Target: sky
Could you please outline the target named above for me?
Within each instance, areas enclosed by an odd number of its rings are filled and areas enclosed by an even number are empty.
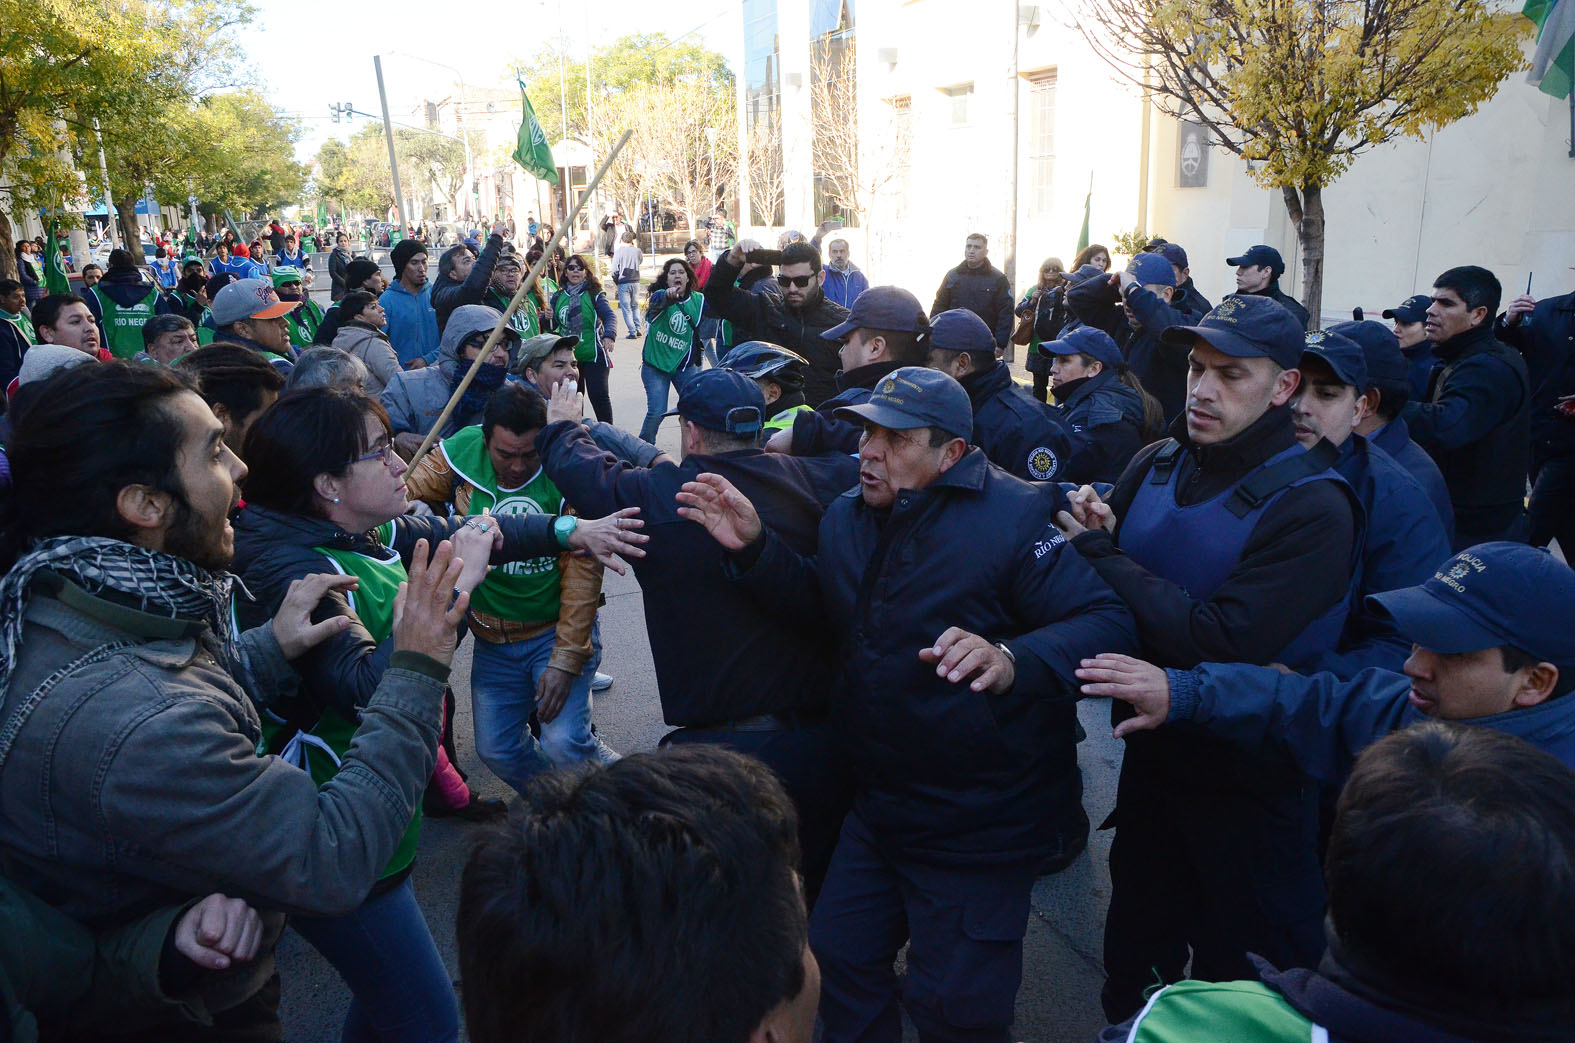
[[[453,71],[431,64],[433,60],[462,70],[467,85],[507,85],[509,62],[528,57],[545,42],[566,34],[573,54],[584,54],[588,38],[601,47],[628,33],[664,31],[672,38],[685,35],[726,56],[732,65],[741,47],[742,17],[739,0],[699,0],[691,5],[655,5],[646,0],[527,0],[507,5],[442,4],[428,0],[383,0],[374,6],[332,3],[301,4],[298,0],[255,0],[256,19],[240,40],[269,99],[302,122],[303,136],[296,148],[296,159],[308,163],[324,141],[334,137],[345,139],[368,120],[333,123],[329,104],[350,102],[359,113],[380,113],[373,56],[381,54],[391,117],[396,121],[422,99],[448,96],[457,80]],[[463,12],[463,16],[441,17],[444,10]]]

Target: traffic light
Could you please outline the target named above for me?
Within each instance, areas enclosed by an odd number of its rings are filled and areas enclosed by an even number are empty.
[[[340,122],[342,116],[347,123],[353,115],[353,108],[352,103],[348,102],[342,103],[334,103],[330,105],[330,109],[334,123]]]

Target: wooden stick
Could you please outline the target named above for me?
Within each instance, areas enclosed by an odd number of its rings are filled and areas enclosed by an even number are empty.
[[[487,358],[508,329],[508,323],[536,283],[555,252],[569,234],[575,221],[588,202],[620,152],[632,135],[632,130],[625,132],[612,147],[596,175],[586,187],[574,209],[568,216],[514,295],[474,362],[466,372],[433,426],[408,464],[408,469],[413,471],[437,440],[440,433]],[[595,338],[594,325],[588,336]]]

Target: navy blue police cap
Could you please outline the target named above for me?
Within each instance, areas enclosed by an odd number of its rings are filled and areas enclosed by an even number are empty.
[[[960,308],[945,311],[934,317],[930,324],[929,343],[932,348],[946,351],[994,354],[997,346],[992,331],[977,314],[969,310]]]
[[[1118,369],[1123,361],[1120,350],[1113,339],[1104,331],[1088,326],[1080,326],[1066,332],[1055,341],[1039,343],[1038,350],[1043,354],[1050,357],[1078,355],[1086,355],[1101,362],[1106,369]]]
[[[1153,252],[1165,258],[1172,264],[1183,269],[1189,269],[1188,257],[1183,247],[1176,243],[1166,242]]]
[[[765,404],[762,390],[754,380],[742,374],[726,368],[711,368],[691,375],[682,381],[676,408],[663,416],[679,416],[708,430],[743,436],[757,435],[762,429],[765,413]]]
[[[1126,269],[1143,286],[1153,285],[1176,286],[1176,276],[1170,261],[1158,253],[1140,253],[1131,258]]]
[[[1404,636],[1424,648],[1443,654],[1462,654],[1507,644],[1560,667],[1575,667],[1575,627],[1570,626],[1564,610],[1575,602],[1575,571],[1545,551],[1528,545],[1508,542],[1490,542],[1469,547],[1443,563],[1433,577],[1420,585],[1368,596],[1367,606],[1390,617]]]
[[[1341,382],[1354,387],[1359,395],[1368,388],[1368,374],[1363,349],[1357,342],[1336,332],[1325,330],[1306,333],[1302,362],[1312,358],[1320,360],[1330,368]]]
[[[1227,258],[1227,264],[1233,267],[1252,266],[1269,266],[1276,280],[1284,273],[1285,266],[1282,256],[1275,248],[1262,244],[1251,246],[1243,255]]]
[[[861,292],[855,300],[845,321],[823,332],[820,336],[829,340],[840,341],[857,329],[889,330],[903,332],[918,332],[927,328],[928,322],[925,311],[916,297],[911,292],[896,286],[884,285],[869,288]]]
[[[1408,380],[1407,366],[1393,331],[1388,325],[1372,320],[1361,320],[1334,324],[1328,327],[1328,332],[1338,334],[1358,343],[1363,350],[1369,387],[1381,381],[1395,382]]]
[[[1104,277],[1108,274],[1097,266],[1092,264],[1084,264],[1066,277],[1070,285],[1078,285],[1092,278]]]
[[[1418,294],[1407,298],[1394,308],[1384,310],[1381,315],[1387,319],[1398,319],[1401,323],[1412,324],[1425,321],[1426,313],[1432,302],[1430,296],[1423,294]]]
[[[1176,346],[1189,346],[1199,338],[1217,350],[1234,357],[1263,357],[1271,359],[1284,369],[1297,368],[1304,348],[1305,332],[1301,324],[1291,312],[1272,298],[1256,295],[1232,295],[1209,312],[1194,326],[1172,326],[1163,331],[1160,338],[1163,343]]]
[[[835,417],[859,424],[867,422],[895,430],[931,427],[970,441],[973,429],[972,407],[966,391],[950,376],[937,370],[911,366],[897,369],[879,381],[868,399],[860,405],[841,407],[835,410]]]

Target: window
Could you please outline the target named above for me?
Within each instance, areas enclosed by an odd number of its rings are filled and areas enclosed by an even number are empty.
[[[950,123],[954,126],[966,125],[969,121],[969,109],[973,88],[973,83],[943,89],[943,93],[948,97],[950,109]]]
[[[1030,75],[1028,103],[1028,125],[1029,205],[1033,216],[1049,216],[1054,205],[1055,128],[1056,116],[1057,77],[1055,70]]]

